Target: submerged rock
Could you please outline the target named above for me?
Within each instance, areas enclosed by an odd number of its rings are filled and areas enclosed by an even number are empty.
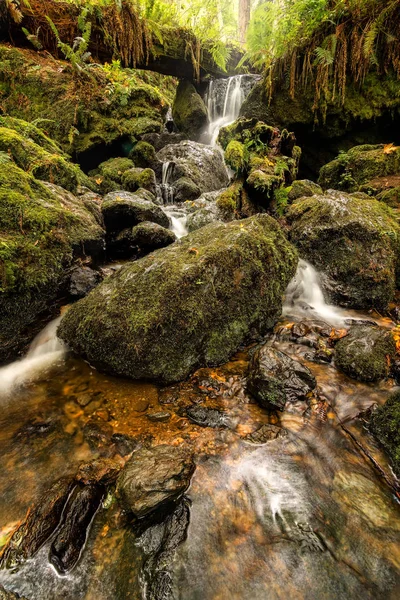
[[[172,183],[184,177],[190,180],[199,188],[201,193],[214,191],[226,186],[229,180],[227,172],[222,155],[218,149],[202,144],[191,141],[185,141],[178,144],[170,145],[163,148],[157,155],[158,159],[164,162],[173,162],[175,165],[172,176]]]
[[[392,213],[384,204],[363,195],[340,192],[330,190],[323,195],[317,195],[297,201],[289,209],[287,217],[292,226],[289,237],[298,248],[301,255],[323,273],[321,280],[324,290],[335,304],[357,308],[375,307],[383,310],[392,299],[394,294],[399,257],[400,239],[400,229]]]
[[[175,99],[172,110],[174,121],[179,130],[185,134],[190,139],[197,140],[207,125],[208,123],[208,116],[207,109],[202,98],[197,92],[193,84],[186,80],[182,80],[178,86]]]
[[[381,328],[365,325],[355,325],[350,328],[348,335],[336,343],[335,354],[335,363],[337,367],[349,376],[360,381],[369,382],[377,381],[388,376],[390,369],[390,364],[394,357],[396,350],[395,343],[391,332]]]
[[[195,468],[192,457],[187,449],[165,445],[161,445],[150,448],[143,448],[136,451],[126,464],[118,479],[117,486],[117,495],[125,508],[134,514],[137,518],[141,518],[171,502],[177,500],[189,487],[191,477]]]
[[[104,198],[102,205],[102,210],[107,231],[112,232],[119,232],[127,228],[132,227],[142,222],[147,221],[153,222],[167,228],[169,227],[169,219],[159,206],[147,199],[143,199],[140,193],[132,193],[124,191],[118,191],[107,194]]]
[[[49,558],[50,561],[59,573],[64,574],[71,570],[77,563],[86,540],[87,536],[87,531],[104,495],[104,489],[100,486],[88,485],[82,488],[78,488],[69,502],[63,514],[63,520],[55,538],[51,544]]]
[[[316,381],[310,370],[298,361],[293,359],[284,353],[268,345],[264,345],[255,352],[250,363],[247,389],[258,401],[264,408],[284,410],[286,402],[295,402],[301,400],[305,400],[308,394],[313,391],[316,385]]]
[[[255,331],[263,333],[273,326],[281,312],[283,293],[296,268],[297,260],[296,252],[286,239],[277,223],[268,215],[259,215],[240,222],[210,224],[167,248],[159,250],[136,262],[123,267],[70,309],[62,321],[59,334],[73,350],[87,357],[90,362],[105,370],[137,379],[157,380],[168,383],[183,379],[196,367],[225,362],[244,340],[252,337]]]
[[[259,429],[248,435],[243,438],[247,442],[255,444],[265,444],[269,442],[278,438],[284,437],[287,435],[287,431],[281,427],[271,424],[263,424]]]
[[[386,451],[391,459],[395,473],[400,478],[400,392],[397,391],[390,395],[385,404],[379,407],[372,413],[369,425],[371,431]]]
[[[194,406],[189,408],[185,411],[190,421],[194,423],[203,427],[210,427],[214,428],[225,427],[231,427],[231,422],[227,415],[223,412],[219,410],[200,406]]]
[[[35,555],[35,554],[55,530],[58,525],[66,502],[74,484],[73,480],[69,478],[62,478],[52,485],[40,499],[34,508],[29,511],[25,520],[14,533],[1,554],[0,567],[13,568],[17,566],[25,560]]]

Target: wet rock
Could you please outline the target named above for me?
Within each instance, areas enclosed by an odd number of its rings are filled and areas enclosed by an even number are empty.
[[[50,419],[43,419],[35,417],[24,424],[14,435],[14,439],[17,440],[27,439],[40,437],[44,437],[50,434],[57,426],[57,421]]]
[[[153,222],[167,228],[169,227],[169,219],[159,206],[148,200],[143,199],[139,195],[124,191],[108,193],[104,198],[102,205],[102,210],[107,231],[112,232],[118,232],[142,222],[147,221]]]
[[[109,485],[115,481],[122,467],[122,464],[114,460],[105,458],[101,458],[81,465],[78,470],[75,479],[85,485],[102,484],[106,486]]]
[[[211,205],[200,209],[192,213],[188,216],[186,225],[189,232],[192,232],[201,228],[207,225],[216,221],[220,221],[224,220],[221,213],[216,204],[211,204]]]
[[[85,440],[93,450],[103,450],[109,448],[112,444],[111,438],[113,433],[113,429],[111,425],[104,421],[96,418],[90,418],[83,428],[83,434]]]
[[[171,417],[171,413],[170,413],[166,411],[159,411],[161,412],[149,413],[146,415],[149,420],[155,422],[164,422],[169,421]]]
[[[25,560],[32,557],[40,548],[55,530],[59,523],[64,506],[73,487],[74,483],[72,479],[68,478],[62,478],[52,485],[40,499],[34,508],[29,510],[26,519],[14,533],[2,552],[0,562],[0,567],[13,568],[17,566]]]
[[[197,92],[193,84],[186,80],[181,80],[178,86],[172,110],[173,119],[179,131],[183,132],[189,139],[197,140],[207,125],[208,123],[208,116],[207,109],[202,98]]]
[[[76,298],[80,298],[86,295],[99,284],[102,279],[101,273],[86,266],[82,265],[74,268],[71,273],[69,291],[70,295]]]
[[[273,325],[281,312],[283,293],[296,267],[297,257],[277,223],[268,215],[259,215],[249,219],[225,224],[217,223],[211,224],[171,245],[124,267],[97,287],[85,298],[73,305],[62,320],[58,333],[74,351],[85,356],[90,363],[110,372],[138,379],[144,379],[170,383],[184,379],[196,367],[225,362],[245,339],[254,337],[256,328],[261,334]]]
[[[181,496],[189,486],[191,477],[194,471],[195,467],[190,451],[181,447],[176,447],[161,445],[150,448],[142,448],[136,451],[126,464],[118,479],[117,488],[117,495],[125,508],[131,512],[138,518],[144,517]]]
[[[182,177],[176,181],[174,185],[174,202],[184,202],[194,200],[198,198],[201,194],[200,188],[192,181],[186,177]]]
[[[117,451],[121,456],[125,456],[129,454],[135,450],[138,445],[138,441],[134,438],[125,434],[118,433],[114,433],[111,438],[112,443],[115,445]]]
[[[217,428],[221,427],[226,428],[232,427],[231,422],[227,415],[222,412],[218,410],[200,406],[189,407],[186,411],[186,414],[190,421],[194,423],[203,427],[208,427]]]
[[[174,404],[179,400],[180,394],[180,388],[177,386],[168,386],[170,387],[160,389],[158,398],[159,404],[163,405]]]
[[[310,370],[299,362],[271,346],[264,345],[255,352],[251,360],[247,385],[248,390],[264,408],[284,410],[286,402],[294,402],[306,399],[307,395],[316,387],[316,381]]]
[[[228,185],[228,177],[223,158],[219,150],[206,145],[190,141],[184,141],[179,144],[164,147],[157,155],[158,159],[164,162],[174,162],[175,166],[171,183],[178,180],[182,177],[188,178],[200,189],[201,193],[218,190]]]
[[[163,148],[168,145],[178,144],[186,139],[185,133],[177,133],[175,132],[171,133],[165,132],[160,133],[147,133],[142,135],[141,139],[153,145],[157,152]]]
[[[357,308],[371,308],[385,309],[394,296],[400,240],[400,229],[393,216],[382,203],[367,197],[330,190],[323,195],[317,195],[297,201],[288,210],[287,217],[292,226],[290,234],[290,238],[297,247],[302,256],[321,272],[321,284],[332,303]]]
[[[371,431],[387,453],[392,463],[396,475],[400,478],[400,392],[397,391],[390,395],[385,404],[376,408],[372,413],[370,418],[369,427]]]
[[[248,442],[255,444],[265,444],[273,440],[287,435],[287,431],[281,427],[275,425],[269,424],[264,424],[258,429],[254,432],[244,437],[243,439]]]
[[[148,191],[154,195],[156,195],[156,177],[155,173],[153,169],[147,168],[144,169],[135,167],[125,172],[122,177],[122,184],[123,188],[131,192],[134,192],[142,188]]]
[[[104,488],[93,485],[88,485],[82,488],[78,487],[72,497],[69,501],[63,515],[63,520],[55,538],[50,547],[49,560],[60,574],[64,574],[71,570],[77,563],[86,540],[88,529],[94,516],[100,505],[104,492]]]
[[[139,250],[141,254],[146,254],[154,250],[168,246],[176,241],[176,235],[170,230],[156,223],[147,222],[143,222],[133,228],[131,234],[131,241]]]
[[[369,382],[377,381],[389,375],[391,361],[394,359],[396,348],[394,340],[390,331],[377,327],[365,325],[355,325],[350,328],[348,335],[337,343],[335,350],[335,365],[348,376],[360,381]]]

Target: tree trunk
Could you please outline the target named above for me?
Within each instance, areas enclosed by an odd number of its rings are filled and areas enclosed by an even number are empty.
[[[244,44],[246,41],[246,35],[250,19],[251,4],[251,0],[239,0],[239,41]]]

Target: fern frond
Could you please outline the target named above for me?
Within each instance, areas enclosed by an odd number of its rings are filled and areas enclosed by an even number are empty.
[[[328,66],[329,65],[333,64],[334,60],[334,54],[332,54],[331,50],[327,48],[318,47],[315,49],[316,59],[316,63],[319,64]]]

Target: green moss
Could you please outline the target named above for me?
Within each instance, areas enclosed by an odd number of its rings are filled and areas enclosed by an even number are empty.
[[[240,195],[240,191],[241,185],[233,184],[219,195],[216,201],[216,206],[221,212],[225,219],[233,216],[239,205]]]
[[[249,157],[248,152],[245,146],[241,143],[233,139],[228,145],[225,151],[225,160],[228,165],[237,173],[241,173],[246,169]]]
[[[178,86],[175,99],[173,106],[173,118],[175,123],[179,130],[187,135],[191,139],[196,140],[207,124],[208,120],[208,116],[206,107],[201,97],[197,92],[193,84],[186,80],[181,80]]]
[[[134,162],[135,166],[138,167],[144,168],[153,166],[156,159],[156,153],[154,147],[150,143],[143,141],[139,141],[134,147],[130,153],[130,157]]]
[[[394,470],[397,476],[400,476],[400,392],[398,391],[390,395],[388,399],[384,405],[377,408],[372,414],[369,426],[372,432],[381,444],[388,454],[392,462]]]
[[[122,176],[122,184],[126,190],[134,192],[141,188],[149,191],[155,194],[156,190],[156,181],[155,174],[153,170],[149,168],[144,169],[136,168],[126,170]]]
[[[289,194],[292,188],[290,186],[286,188],[280,188],[274,191],[274,197],[276,207],[275,210],[277,216],[281,217],[285,214],[289,201]]]
[[[282,295],[295,270],[297,262],[296,252],[288,243],[277,223],[266,215],[259,215],[245,221],[234,221],[228,224],[212,223],[191,234],[165,249],[159,250],[124,268],[103,283],[84,299],[72,307],[63,320],[59,333],[76,351],[109,371],[139,378],[160,380],[166,382],[184,378],[195,366],[226,361],[254,326],[262,333],[273,323],[281,311]],[[120,343],[115,344],[116,335]]]
[[[392,208],[400,208],[400,187],[396,187],[389,190],[383,192],[378,195],[377,199]]]
[[[128,158],[112,158],[104,162],[99,165],[98,169],[101,175],[102,176],[107,179],[120,184],[122,183],[123,174],[128,170],[135,166],[133,161]]]

